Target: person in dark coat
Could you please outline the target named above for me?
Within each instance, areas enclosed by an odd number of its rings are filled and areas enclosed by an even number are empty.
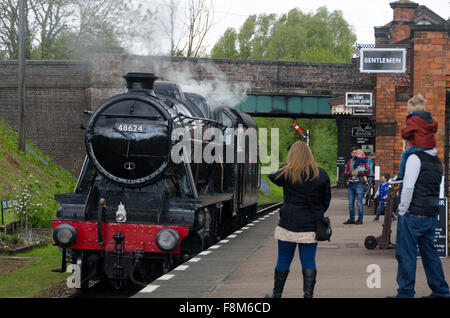
[[[329,177],[325,171],[316,164],[309,146],[300,140],[292,145],[287,158],[287,163],[277,171],[268,175],[269,179],[277,185],[283,187],[284,201],[280,211],[280,218],[274,236],[278,241],[278,259],[275,269],[273,293],[265,297],[281,298],[285,282],[289,273],[291,264],[298,244],[303,277],[303,289],[305,298],[312,298],[316,280],[317,273],[315,259],[317,244],[313,212],[322,215],[327,211],[331,198],[331,189]]]

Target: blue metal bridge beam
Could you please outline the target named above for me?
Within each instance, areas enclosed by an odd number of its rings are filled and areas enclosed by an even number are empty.
[[[295,118],[304,117],[327,118],[332,118],[331,111],[328,103],[329,97],[314,97],[309,96],[305,97],[301,96],[279,95],[247,95],[247,99],[235,107],[238,110],[248,113],[253,116],[260,117],[291,117]]]

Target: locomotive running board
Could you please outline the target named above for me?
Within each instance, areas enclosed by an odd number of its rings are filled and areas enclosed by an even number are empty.
[[[201,201],[203,206],[207,206],[220,202],[229,201],[233,199],[233,193],[220,193],[222,194],[207,195],[199,196],[198,200],[200,200]]]

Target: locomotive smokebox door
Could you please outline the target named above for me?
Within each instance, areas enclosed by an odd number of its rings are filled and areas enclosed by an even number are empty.
[[[154,98],[153,85],[157,78],[154,74],[136,73],[130,73],[125,76],[129,90],[126,94],[119,95],[108,100],[98,107],[89,122],[86,131],[86,150],[91,161],[100,173],[113,182],[126,186],[137,187],[150,183],[159,177],[169,164],[171,148],[171,117],[164,106],[160,101]]]

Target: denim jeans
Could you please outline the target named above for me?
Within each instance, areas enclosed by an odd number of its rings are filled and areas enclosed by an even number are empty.
[[[399,215],[397,227],[396,250],[396,258],[398,262],[397,281],[398,287],[397,294],[399,297],[412,298],[415,296],[415,288],[416,267],[418,252],[419,251],[428,283],[433,295],[450,297],[449,287],[445,280],[442,264],[434,245],[435,229],[437,221],[437,217],[421,217],[407,213],[403,215]]]
[[[289,270],[292,261],[294,256],[297,245],[299,246],[299,255],[303,270],[307,268],[316,269],[315,257],[317,249],[317,243],[296,243],[278,240],[278,258],[276,268],[278,270]]]
[[[403,152],[401,156],[400,166],[399,171],[397,175],[399,179],[403,179],[404,177],[406,166],[406,162],[409,156],[414,152],[421,151],[429,149],[433,149],[431,148],[426,148],[414,146],[411,146],[406,149]]]
[[[385,207],[386,202],[382,201],[379,201],[379,202],[376,213],[376,218],[380,218],[378,217],[382,214],[381,213]]]
[[[354,204],[355,198],[356,198],[358,210],[358,219],[363,220],[364,213],[363,204],[364,191],[365,191],[364,185],[360,184],[351,184],[350,182],[348,189],[348,196],[349,212],[349,216],[350,220],[355,220],[355,211]]]

